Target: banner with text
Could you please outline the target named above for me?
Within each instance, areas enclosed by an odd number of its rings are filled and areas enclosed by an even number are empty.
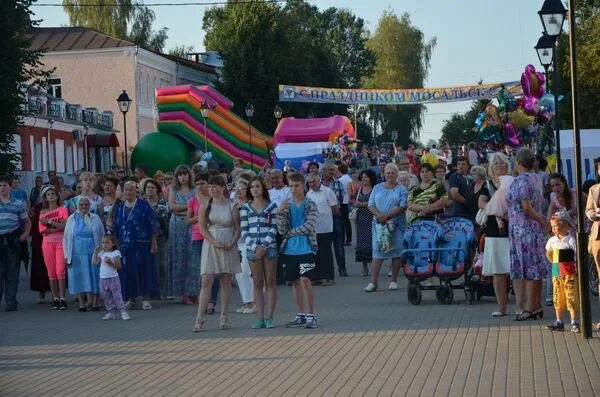
[[[504,86],[513,96],[522,94],[521,86],[519,81],[514,82],[440,88],[398,89],[391,90],[385,89],[345,89],[283,85],[279,85],[279,102],[329,103],[342,104],[397,105],[412,105],[490,99],[495,97]]]

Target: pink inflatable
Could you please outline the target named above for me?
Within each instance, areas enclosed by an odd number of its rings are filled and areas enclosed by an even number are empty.
[[[293,117],[282,118],[273,137],[275,146],[281,143],[323,142],[333,142],[336,137],[345,133],[351,138],[355,138],[355,131],[349,119],[344,116],[337,115],[325,118],[297,119]]]

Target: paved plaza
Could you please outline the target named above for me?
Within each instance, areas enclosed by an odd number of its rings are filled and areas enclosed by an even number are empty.
[[[0,394],[4,396],[201,396],[244,396],[349,395],[386,396],[391,395],[454,396],[589,396],[600,395],[600,335],[594,330],[594,339],[586,340],[569,332],[551,332],[544,329],[552,310],[547,310],[543,321],[515,322],[509,317],[494,319],[490,316],[495,307],[493,298],[484,298],[474,306],[468,306],[461,291],[457,289],[453,305],[439,305],[433,292],[425,292],[423,304],[415,307],[407,302],[404,279],[399,291],[361,292],[368,279],[359,277],[360,266],[355,264],[349,268],[350,278],[337,279],[334,287],[315,287],[319,329],[287,329],[281,326],[295,315],[290,287],[280,287],[275,329],[251,330],[252,315],[229,314],[233,329],[218,331],[218,315],[210,316],[204,333],[191,333],[196,308],[172,302],[153,302],[153,311],[132,310],[133,321],[101,321],[102,313],[78,313],[73,303],[67,312],[51,312],[47,305],[38,305],[26,279],[21,283],[20,310],[14,313],[0,312]],[[596,322],[600,318],[600,307],[594,298],[593,313]],[[239,301],[239,294],[234,290],[234,302]]]

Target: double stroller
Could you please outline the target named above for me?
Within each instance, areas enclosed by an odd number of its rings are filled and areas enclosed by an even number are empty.
[[[454,298],[454,289],[464,289],[467,302],[471,304],[475,297],[474,291],[470,288],[471,282],[471,253],[475,247],[476,242],[473,223],[466,218],[452,217],[439,222],[428,220],[416,220],[407,229],[404,235],[404,249],[401,254],[405,261],[404,273],[409,282],[407,293],[409,302],[414,305],[420,304],[423,290],[435,290],[437,301],[442,304],[451,304]],[[439,277],[439,285],[423,285],[422,282],[433,277]],[[452,282],[464,276],[464,282],[452,285]]]

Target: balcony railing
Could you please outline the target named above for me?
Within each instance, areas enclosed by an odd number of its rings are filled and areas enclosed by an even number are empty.
[[[51,102],[52,97],[45,98],[39,97],[28,98],[24,106],[27,112],[32,115],[38,115],[51,117],[55,119],[65,120],[74,122],[81,123],[106,129],[113,129],[113,116],[111,112],[103,112],[98,115],[95,111],[84,109],[82,111],[80,105],[65,104],[63,109],[62,103]]]
[[[54,103],[51,103],[48,108],[48,116],[51,117],[59,118],[63,118],[62,109],[61,111],[62,107],[58,104]]]

